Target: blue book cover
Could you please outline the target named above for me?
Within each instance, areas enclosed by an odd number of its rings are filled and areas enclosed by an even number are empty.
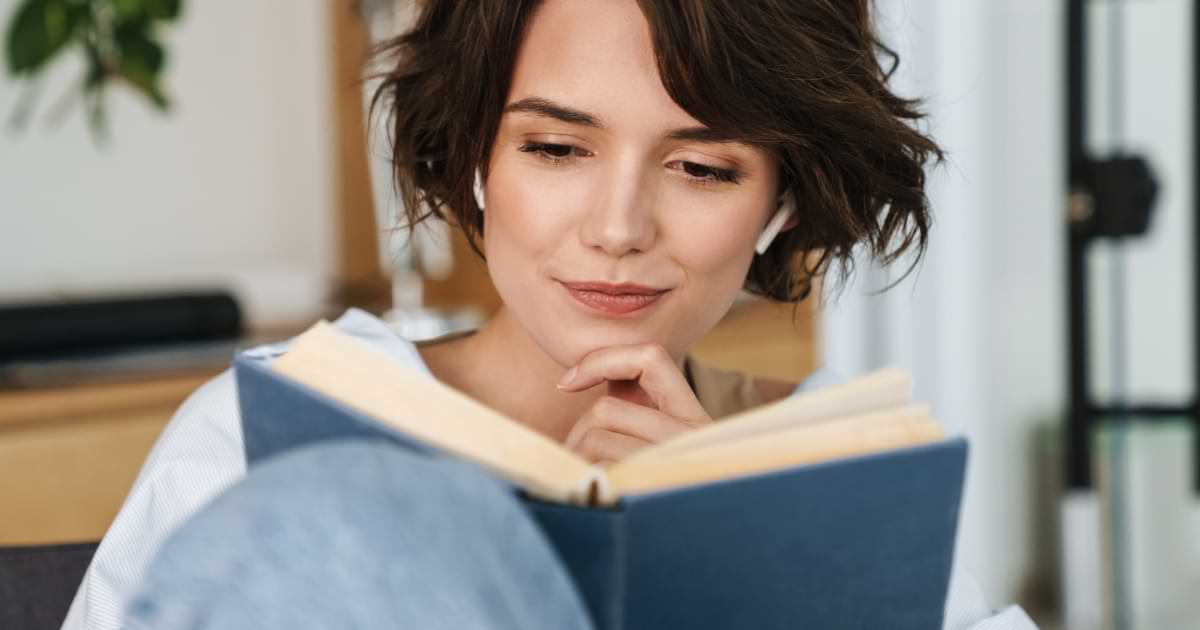
[[[510,484],[554,546],[581,593],[598,630],[753,629],[813,628],[930,630],[941,627],[952,563],[967,451],[962,437],[922,445],[664,490],[621,496],[613,507],[587,507],[545,502]],[[273,370],[263,360],[239,355],[234,360],[247,461],[251,466],[279,452],[318,441],[355,437],[388,439],[398,446],[431,456],[451,456]]]

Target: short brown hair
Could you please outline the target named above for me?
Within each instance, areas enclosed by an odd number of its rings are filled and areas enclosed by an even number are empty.
[[[919,101],[898,96],[886,85],[899,60],[875,34],[871,0],[638,0],[650,28],[662,83],[671,98],[700,123],[764,149],[779,161],[781,189],[792,187],[799,211],[797,227],[781,234],[764,254],[754,256],[744,285],[747,291],[778,301],[795,302],[809,294],[813,280],[837,262],[845,277],[852,270],[853,250],[861,243],[878,262],[890,264],[907,252],[915,252],[914,266],[925,249],[931,217],[925,190],[925,164],[944,155],[934,141],[914,127],[922,117]],[[381,104],[387,114],[395,183],[410,227],[432,216],[458,224],[477,255],[484,220],[472,194],[475,169],[486,169],[524,30],[540,0],[424,0],[414,27],[377,49],[387,68],[372,101],[372,116]],[[891,67],[884,71],[880,57],[891,58]]]

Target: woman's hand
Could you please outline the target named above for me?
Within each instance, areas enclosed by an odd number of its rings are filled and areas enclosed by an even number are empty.
[[[564,445],[592,462],[607,466],[640,449],[685,431],[709,424],[713,421],[703,408],[668,352],[660,344],[639,344],[604,348],[589,353],[573,368],[565,373],[558,387],[564,391],[577,393],[607,381],[607,393],[596,401],[580,418],[566,438]]]

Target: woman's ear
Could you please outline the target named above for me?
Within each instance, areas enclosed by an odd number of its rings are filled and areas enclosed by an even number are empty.
[[[780,232],[795,226],[798,222],[794,196],[790,190],[780,196],[779,203],[776,211],[761,234],[756,244],[755,250],[760,255],[764,254],[766,250]]]
[[[787,208],[788,214],[788,218],[780,228],[780,232],[786,231],[798,225],[799,221],[799,210],[797,206],[796,196],[793,190],[789,188],[783,195],[783,206]]]

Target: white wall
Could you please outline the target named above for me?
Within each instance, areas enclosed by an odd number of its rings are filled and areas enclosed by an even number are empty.
[[[47,114],[82,71],[75,54],[56,63],[42,95],[34,123],[22,132],[0,129],[0,301],[119,288],[232,285],[248,303],[250,317],[258,321],[309,317],[321,299],[333,261],[333,132],[327,3],[322,0],[194,0],[186,3],[182,21],[164,31],[169,54],[165,88],[175,107],[163,117],[129,89],[114,89],[109,93],[111,143],[95,146],[77,106],[57,128],[47,123]],[[0,78],[0,114],[7,120],[24,88],[6,75]],[[0,0],[0,18],[7,22],[18,0]]]

